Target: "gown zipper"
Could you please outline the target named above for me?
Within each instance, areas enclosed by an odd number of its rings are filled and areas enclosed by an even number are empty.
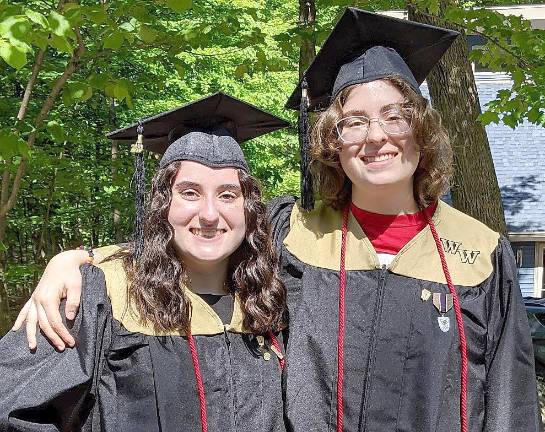
[[[365,432],[367,424],[367,413],[369,401],[368,395],[371,387],[371,382],[370,371],[374,369],[375,356],[377,341],[377,329],[380,322],[385,284],[386,277],[388,273],[388,268],[385,264],[381,266],[377,289],[377,296],[374,309],[369,344],[369,352],[366,364],[364,383],[364,390],[362,400],[362,410],[359,430]]]

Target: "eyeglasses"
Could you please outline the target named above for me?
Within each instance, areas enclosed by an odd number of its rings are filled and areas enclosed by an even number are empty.
[[[370,119],[364,116],[351,116],[340,119],[336,124],[336,128],[339,139],[345,143],[355,143],[364,141],[367,136],[371,122],[377,122],[385,133],[389,135],[401,135],[410,131],[411,126],[407,115],[403,115],[399,110],[391,110],[383,113],[378,117]]]

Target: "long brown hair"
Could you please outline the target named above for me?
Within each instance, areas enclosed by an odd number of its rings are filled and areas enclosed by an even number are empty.
[[[174,231],[168,220],[168,213],[172,198],[172,184],[181,166],[181,161],[176,161],[157,171],[152,180],[151,189],[145,220],[144,233],[144,248],[136,265],[131,250],[125,255],[124,263],[129,282],[129,298],[143,323],[151,324],[159,331],[185,330],[189,329],[191,305],[181,286],[185,274],[183,263],[177,253],[172,242]],[[254,333],[261,334],[281,329],[286,306],[285,288],[277,276],[277,257],[271,241],[270,229],[257,180],[242,170],[237,170],[244,200],[244,209],[246,225],[245,237],[241,245],[230,257],[229,265],[228,286],[239,295],[244,316],[243,326]]]
[[[405,99],[402,105],[403,109],[408,113],[413,135],[420,151],[420,161],[414,174],[413,189],[414,196],[418,205],[423,208],[440,198],[448,187],[452,172],[453,155],[448,136],[441,122],[440,116],[431,106],[428,100],[418,94],[401,78],[394,76],[383,78],[394,85],[403,95]],[[347,87],[341,92],[328,108],[319,117],[312,130],[311,137],[312,168],[316,180],[319,193],[325,204],[340,210],[350,202],[352,185],[340,164],[339,155],[341,145],[338,139],[335,125],[342,117],[342,108],[349,94],[358,84]]]

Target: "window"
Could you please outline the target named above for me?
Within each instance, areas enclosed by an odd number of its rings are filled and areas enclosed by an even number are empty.
[[[545,264],[545,242],[536,243],[536,250],[535,275],[535,287],[536,285],[535,295],[539,297],[545,297],[545,276],[544,272]]]
[[[477,35],[468,35],[466,41],[467,39],[468,51],[470,52],[476,49],[478,49],[486,44],[486,40],[483,36]],[[490,72],[492,71],[477,61],[472,61],[472,66],[473,72]]]

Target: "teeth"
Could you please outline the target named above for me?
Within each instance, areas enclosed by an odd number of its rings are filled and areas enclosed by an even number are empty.
[[[196,236],[206,238],[212,238],[219,234],[223,232],[222,230],[207,230],[195,229],[191,229],[192,233]]]
[[[369,163],[374,162],[378,162],[387,160],[391,159],[395,157],[395,154],[391,153],[387,153],[389,154],[384,154],[373,156],[364,156],[364,160]]]

